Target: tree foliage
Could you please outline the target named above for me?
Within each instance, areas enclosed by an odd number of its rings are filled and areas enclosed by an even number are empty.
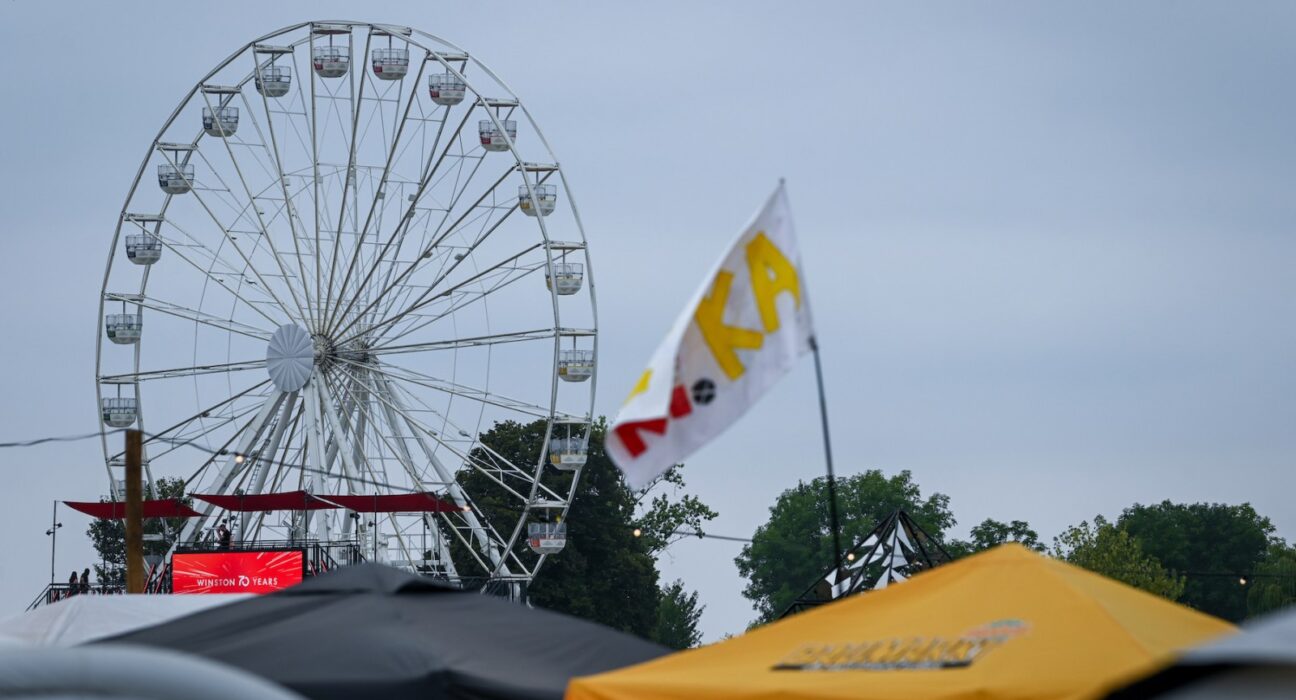
[[[699,605],[697,591],[687,592],[682,581],[677,580],[660,588],[657,623],[651,638],[658,643],[673,649],[681,650],[698,646],[701,641],[701,633],[697,627],[705,606]]]
[[[94,565],[97,582],[109,584],[123,584],[125,580],[125,520],[95,519],[86,530],[101,561]],[[186,522],[184,518],[163,519],[151,518],[143,521],[143,534],[162,535],[161,541],[144,540],[143,545],[144,556],[165,555],[174,539]],[[155,481],[156,493],[146,485],[144,499],[179,499],[186,505],[191,505],[191,499],[185,497],[185,480],[178,478],[162,478]],[[100,502],[110,502],[112,498],[102,497]]]
[[[749,581],[742,594],[752,601],[761,622],[775,619],[832,565],[834,557],[825,477],[785,490],[770,509],[770,518],[756,530],[751,544],[744,546],[735,561],[741,574]],[[949,510],[949,497],[936,492],[925,498],[908,470],[888,478],[876,469],[870,471],[837,480],[837,487],[842,546],[848,548],[861,539],[891,512],[903,508],[930,535],[939,539],[956,522]]]
[[[1054,540],[1054,556],[1094,572],[1172,600],[1178,599],[1184,590],[1185,578],[1169,573],[1155,557],[1144,552],[1139,542],[1126,531],[1110,523],[1101,516],[1096,516],[1092,525],[1087,522],[1069,528]]]
[[[1043,552],[1046,548],[1039,540],[1038,534],[1024,521],[1016,520],[1006,523],[992,519],[987,519],[971,529],[969,541],[959,540],[951,540],[946,546],[947,552],[954,558],[959,558],[995,547],[1008,542],[1016,542],[1036,551]]]
[[[529,600],[535,605],[585,618],[646,638],[653,638],[658,629],[662,605],[654,553],[675,539],[674,531],[684,526],[697,531],[716,514],[690,494],[681,494],[685,484],[677,469],[661,483],[674,487],[672,493],[653,495],[646,512],[637,518],[636,511],[645,494],[636,498],[602,447],[607,424],[601,419],[592,426],[588,452],[566,520],[567,542],[562,552],[550,555],[529,587]],[[497,454],[517,465],[534,465],[541,454],[545,433],[545,421],[523,424],[510,421],[499,423],[481,436],[481,442]],[[464,469],[456,477],[493,523],[516,523],[523,509],[520,500],[502,487],[495,478],[508,478],[478,469]],[[556,493],[567,494],[574,473],[546,468],[541,482]],[[470,555],[457,543],[451,551],[461,572],[471,570]],[[538,557],[521,541],[515,555],[531,564]],[[491,463],[487,456],[478,451],[474,460],[478,465]],[[642,537],[635,537],[635,529],[639,527]],[[695,627],[696,619],[685,618]]]
[[[1201,503],[1179,504],[1164,501],[1155,505],[1135,505],[1125,509],[1116,524],[1138,541],[1144,551],[1170,570],[1186,576],[1186,584],[1179,601],[1204,612],[1235,622],[1243,620],[1247,615],[1248,595],[1239,582],[1239,576],[1253,571],[1263,562],[1274,540],[1275,529],[1268,518],[1261,516],[1248,504],[1234,505]]]
[[[1276,543],[1270,546],[1265,558],[1256,569],[1247,583],[1247,613],[1249,617],[1260,615],[1296,604],[1296,547],[1289,546],[1284,543]]]
[[[655,554],[681,539],[692,536],[704,536],[704,523],[717,517],[717,513],[694,496],[683,492],[685,485],[681,472],[681,465],[677,465],[660,477],[639,496],[638,503],[642,506],[643,499],[652,497],[648,505],[636,522],[636,526],[640,531],[640,536],[650,553]],[[668,487],[670,492],[664,492]]]

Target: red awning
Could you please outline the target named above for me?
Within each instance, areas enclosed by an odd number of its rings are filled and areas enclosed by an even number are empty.
[[[427,492],[402,494],[328,496],[329,500],[353,511],[368,513],[418,512],[458,512],[465,510],[454,503]]]
[[[290,492],[278,493],[233,495],[201,494],[191,494],[194,498],[211,504],[226,510],[238,512],[282,511],[296,511],[330,509],[338,507],[330,502],[333,499],[323,500],[305,491],[299,490]]]
[[[182,518],[197,517],[201,514],[176,499],[142,500],[142,518]],[[109,502],[76,502],[64,501],[65,504],[75,510],[100,519],[125,519],[126,503],[121,501]]]

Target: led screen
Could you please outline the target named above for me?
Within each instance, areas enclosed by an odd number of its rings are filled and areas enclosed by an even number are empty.
[[[285,551],[259,551],[175,553],[172,560],[172,587],[175,594],[228,593],[265,593],[281,589],[302,581],[304,568],[304,553],[300,550]]]

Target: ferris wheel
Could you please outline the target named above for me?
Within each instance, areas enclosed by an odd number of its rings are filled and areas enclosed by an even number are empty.
[[[221,518],[232,517],[240,540],[299,539],[369,541],[378,560],[447,577],[526,581],[566,542],[564,519],[586,456],[595,388],[596,306],[584,232],[563,171],[526,108],[507,86],[477,59],[447,41],[408,27],[333,20],[289,26],[241,47],[191,87],[150,144],[117,221],[102,288],[96,383],[107,473],[114,498],[124,498],[124,455],[114,431],[132,426],[143,431],[145,477],[184,477],[191,493],[241,496],[305,491],[313,496],[432,494],[450,507],[414,512],[229,512],[201,502],[178,542],[197,542]],[[502,421],[544,424],[544,439],[525,461],[482,437]],[[479,473],[510,503],[485,509],[457,476]]]

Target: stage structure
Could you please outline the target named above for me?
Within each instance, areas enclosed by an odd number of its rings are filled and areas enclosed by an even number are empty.
[[[240,46],[188,90],[147,147],[112,235],[101,295],[96,386],[109,490],[119,500],[125,497],[120,427],[145,431],[145,478],[185,477],[189,493],[239,497],[304,492],[320,499],[408,495],[449,505],[435,508],[372,503],[321,509],[232,508],[201,499],[173,547],[203,547],[223,519],[236,541],[351,542],[368,558],[452,580],[475,579],[522,587],[566,540],[565,514],[580,470],[585,460],[596,381],[596,306],[585,235],[565,173],[521,100],[478,59],[450,42],[409,27],[348,21],[298,23]],[[483,436],[497,421],[546,422],[545,438],[521,460]],[[479,471],[498,489],[488,510],[455,477],[460,471]]]
[[[952,559],[937,539],[928,534],[903,509],[898,509],[885,518],[844,556],[842,569],[831,568],[783,613],[780,618],[847,596],[883,588],[892,583],[905,580],[916,573],[948,562]]]

